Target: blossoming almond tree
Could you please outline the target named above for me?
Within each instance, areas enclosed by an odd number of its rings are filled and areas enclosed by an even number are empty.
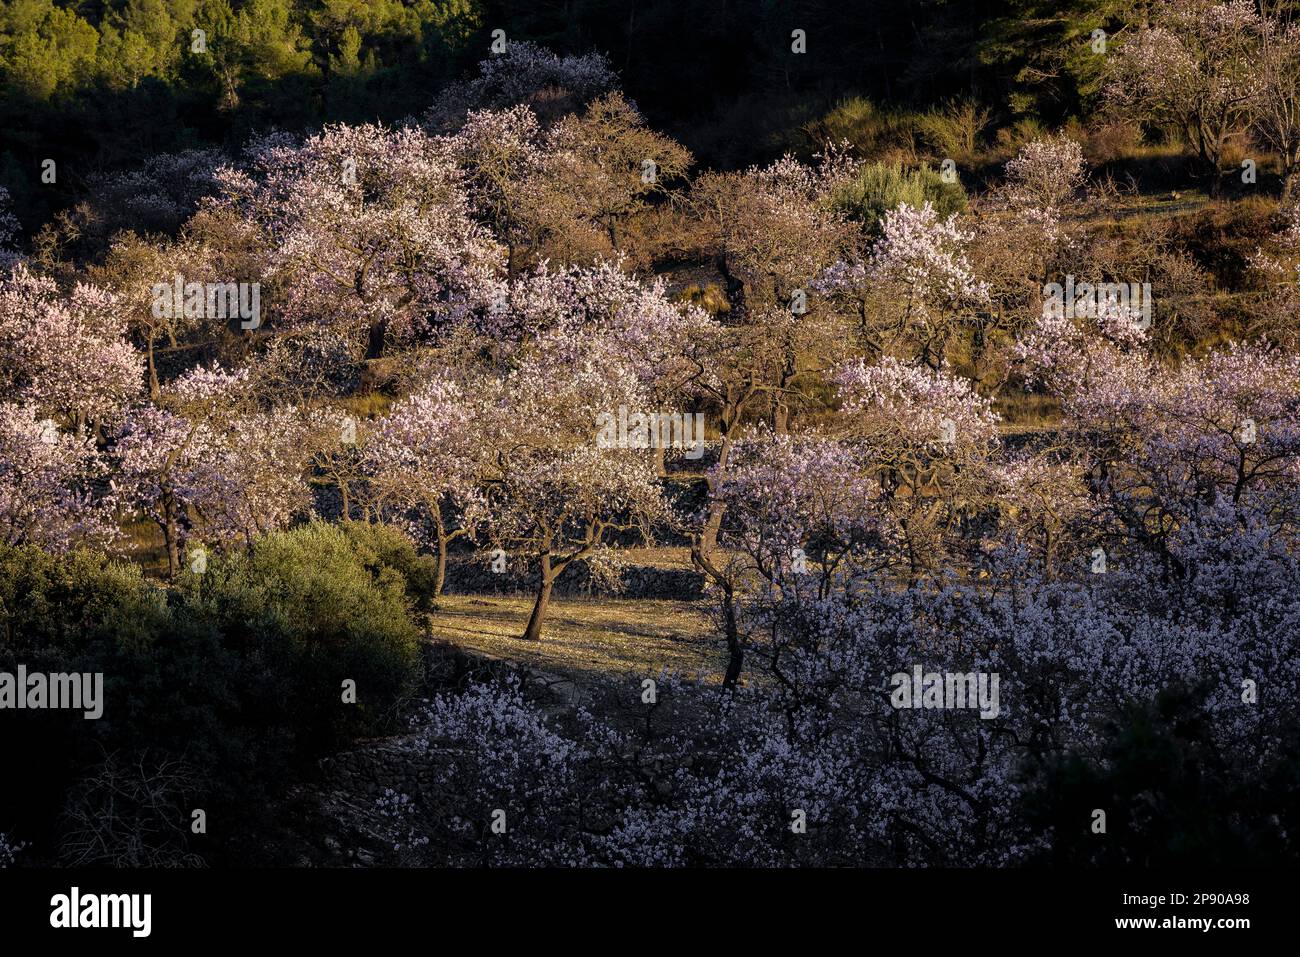
[[[482,483],[495,438],[484,428],[491,420],[481,393],[477,394],[452,370],[431,370],[425,383],[376,423],[362,450],[362,467],[372,484],[372,495],[381,511],[394,505],[432,523],[436,565],[433,595],[440,595],[445,582],[448,550],[455,540],[471,536],[484,517]]]
[[[1300,360],[1256,346],[1236,346],[1155,374],[1133,391],[1120,386],[1098,389],[1075,399],[1071,407],[1080,446],[1087,449],[1106,477],[1105,503],[1124,537],[1148,541],[1148,549],[1183,572],[1188,569],[1166,545],[1172,536],[1222,506],[1264,517],[1276,534],[1294,535],[1300,527],[1300,503],[1296,499],[1294,482],[1300,463]]]
[[[170,575],[179,573],[181,546],[196,532],[220,544],[250,540],[255,534],[279,528],[308,507],[309,497],[305,479],[316,441],[310,421],[298,410],[290,408],[262,410],[248,396],[248,369],[230,372],[215,367],[199,368],[170,384],[163,392],[164,406],[147,405],[132,411],[113,447],[123,499],[148,513],[163,531]]]
[[[851,179],[857,164],[838,151],[829,151],[810,167],[788,155],[764,167],[753,167],[738,173],[704,173],[695,181],[687,203],[703,231],[704,252],[712,255],[725,285],[733,322],[767,309],[790,310],[796,290],[805,290],[821,271],[856,248],[856,231],[834,204],[836,190]]]
[[[1257,128],[1267,142],[1279,155],[1283,180],[1283,200],[1300,199],[1300,24],[1267,19],[1264,26],[1260,66],[1263,77],[1264,89],[1259,100]]]
[[[91,285],[79,284],[67,295],[62,294],[53,281],[33,274],[21,263],[8,276],[0,279],[0,389],[9,397],[30,405],[76,429],[95,428],[120,416],[125,405],[142,390],[144,369],[140,355],[125,338],[125,327],[112,294]]]
[[[866,262],[842,260],[828,267],[811,286],[818,292],[851,302],[858,317],[858,332],[872,355],[913,355],[934,369],[943,362],[947,345],[963,327],[969,325],[989,300],[989,286],[975,276],[966,250],[974,235],[959,224],[956,213],[942,219],[928,200],[919,208],[903,203],[883,216],[880,235]]]
[[[214,208],[255,226],[263,279],[274,289],[274,320],[291,327],[307,324],[325,325],[363,336],[369,357],[380,356],[389,338],[405,342],[441,323],[454,322],[491,303],[502,258],[499,247],[471,217],[463,177],[445,145],[416,129],[337,125],[297,143],[287,136],[275,135],[258,140],[249,148],[248,169],[218,171],[224,194]]]
[[[592,557],[608,541],[607,536],[636,530],[648,538],[655,523],[670,519],[649,450],[600,447],[597,441],[597,417],[619,407],[648,408],[649,397],[636,375],[613,352],[591,348],[581,360],[574,357],[574,341],[564,336],[545,337],[502,381],[489,427],[495,438],[495,454],[487,480],[488,537],[507,552],[536,558],[539,577],[537,596],[523,638],[539,640],[555,581],[575,561]]]
[[[1126,116],[1174,125],[1194,147],[1210,178],[1211,193],[1217,195],[1221,189],[1224,151],[1232,137],[1245,131],[1252,121],[1264,86],[1260,55],[1266,22],[1250,0],[1164,0],[1153,8],[1150,22],[1121,47],[1111,62],[1111,74],[1103,92],[1109,105]]]
[[[630,219],[646,209],[649,199],[667,194],[668,185],[683,176],[692,162],[691,154],[677,142],[649,127],[639,110],[619,93],[610,93],[591,102],[581,115],[573,115],[560,120],[547,134],[547,147],[553,158],[548,171],[559,191],[572,196],[578,216],[603,233],[608,241],[607,255],[619,255],[626,243],[623,234]]]
[[[873,565],[869,552],[888,536],[889,521],[879,508],[880,489],[852,448],[820,434],[778,435],[761,432],[736,442],[732,461],[712,468],[710,506],[725,509],[727,520],[721,528],[721,549],[706,556],[729,655],[723,686],[734,689],[740,677],[747,650],[754,645],[754,635],[772,633],[771,615],[799,604],[799,599],[823,599],[843,585],[846,575]],[[778,654],[777,649],[766,647],[768,654]]]
[[[424,123],[437,132],[453,132],[461,127],[468,112],[479,110],[500,110],[523,104],[550,122],[580,109],[591,100],[615,87],[618,80],[606,56],[597,52],[565,57],[528,41],[509,40],[504,49],[479,63],[479,75],[465,82],[453,84],[441,93],[424,118]]]
[[[465,172],[467,189],[474,213],[490,226],[494,235],[506,247],[507,277],[513,279],[532,251],[540,246],[546,233],[556,225],[547,214],[553,186],[546,170],[551,159],[545,148],[541,127],[536,116],[528,107],[522,105],[499,111],[474,111],[467,116],[461,129],[448,139],[451,155]]]
[[[10,545],[33,543],[58,552],[85,542],[105,544],[118,538],[115,496],[109,482],[109,469],[86,433],[63,431],[51,419],[40,419],[32,407],[0,401],[0,541]]]
[[[903,548],[897,556],[913,578],[935,567],[948,552],[959,523],[975,511],[986,494],[990,461],[1001,445],[991,401],[979,395],[969,381],[950,373],[886,357],[874,365],[860,360],[843,365],[835,372],[844,414],[844,435],[876,472],[881,490],[881,503],[897,524]]]
[[[1059,210],[1083,184],[1086,178],[1086,165],[1081,144],[1062,135],[1033,140],[1023,146],[1005,167],[1007,181],[1003,189],[1006,201],[1013,206],[1025,208],[1030,207]]]

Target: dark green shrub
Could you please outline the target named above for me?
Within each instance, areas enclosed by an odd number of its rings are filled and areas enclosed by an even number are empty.
[[[903,161],[914,162],[917,156],[918,118],[916,114],[881,108],[864,97],[850,97],[843,100],[827,113],[804,127],[804,133],[810,144],[810,152],[820,150],[827,144],[848,143],[855,156],[868,160],[886,162]]]
[[[88,857],[88,825],[106,796],[105,768],[134,769],[131,787],[148,796],[160,775],[140,769],[166,769],[168,801],[178,800],[176,768],[184,768],[183,786],[212,816],[239,820],[251,831],[263,820],[291,762],[311,758],[347,735],[378,731],[417,675],[419,632],[409,613],[406,578],[390,561],[416,575],[422,564],[399,532],[349,530],[313,525],[260,538],[249,551],[214,558],[203,575],[186,574],[173,590],[149,581],[136,568],[93,554],[52,557],[34,548],[0,548],[0,670],[103,673],[103,716],[89,722],[78,712],[49,710],[0,712],[0,751],[17,766],[31,769],[22,788],[0,789],[0,829],[20,833],[44,859],[110,863],[130,848],[102,849],[107,857]],[[149,854],[161,859],[190,860],[196,852],[210,857],[238,835],[229,829],[221,839],[169,846],[170,833],[144,814],[121,812],[128,846],[134,821],[150,833]],[[356,705],[342,702],[343,680],[356,681]]]
[[[182,584],[186,612],[215,623],[224,641],[245,660],[246,698],[257,723],[288,726],[307,749],[330,744],[346,734],[374,731],[409,687],[417,668],[420,633],[411,617],[404,575],[380,559],[378,551],[358,544],[341,528],[317,523],[258,539],[249,551],[233,553],[211,562],[205,575],[187,575]],[[356,704],[342,702],[343,682],[355,681]]]
[[[384,567],[397,571],[404,580],[407,595],[417,610],[428,611],[436,598],[435,589],[438,562],[432,555],[418,553],[412,540],[400,529],[390,525],[348,521],[338,526],[355,549],[358,559],[374,574],[379,574]]]
[[[56,558],[33,546],[0,547],[0,632],[4,640],[0,655],[70,656],[85,651],[100,639],[128,646],[145,644],[170,620],[164,591],[145,579],[138,567],[86,551]]]
[[[855,180],[841,188],[834,196],[834,205],[851,218],[863,223],[868,230],[874,230],[885,213],[903,203],[918,207],[929,201],[941,216],[966,211],[968,198],[959,182],[946,183],[939,172],[927,166],[907,171],[899,164],[870,163],[864,166]]]

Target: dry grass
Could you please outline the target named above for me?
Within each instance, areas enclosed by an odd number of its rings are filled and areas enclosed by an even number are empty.
[[[1060,423],[1060,401],[1051,396],[1021,392],[1009,392],[994,399],[994,409],[1001,418],[1000,430],[1004,435],[1053,429]]]
[[[629,566],[650,567],[665,569],[672,568],[693,570],[694,566],[691,560],[689,548],[684,546],[655,546],[653,547],[635,547],[620,549],[620,556]]]
[[[700,603],[652,599],[594,599],[556,598],[551,602],[541,641],[531,642],[520,639],[532,607],[532,598],[525,596],[444,595],[428,620],[430,636],[479,655],[522,663],[544,671],[565,674],[577,680],[629,675],[652,676],[665,668],[704,681],[720,681],[726,660],[718,644],[711,638],[712,627]]]
[[[168,567],[165,540],[158,524],[150,519],[137,519],[122,523],[121,528],[124,536],[115,550],[116,556],[137,563],[147,577],[162,579],[168,575]]]

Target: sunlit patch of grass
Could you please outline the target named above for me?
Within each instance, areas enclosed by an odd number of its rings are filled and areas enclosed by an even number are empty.
[[[705,681],[720,681],[726,658],[712,636],[712,627],[700,603],[652,599],[594,599],[558,598],[551,601],[541,640],[535,643],[521,638],[534,601],[528,596],[444,595],[428,618],[430,637],[478,654],[528,665],[538,669],[591,679],[628,674],[651,677],[664,668]]]
[[[124,537],[115,545],[114,552],[122,558],[138,564],[146,576],[156,578],[165,578],[168,573],[168,566],[165,540],[157,523],[148,518],[137,518],[125,522],[120,526]]]
[[[340,403],[348,413],[359,419],[367,420],[379,417],[387,413],[393,404],[392,398],[377,390],[353,396],[348,397]]]
[[[1001,418],[1001,431],[1015,433],[1053,428],[1059,422],[1061,413],[1059,399],[1053,396],[1034,393],[1012,391],[995,399],[994,410]]]
[[[656,546],[654,547],[637,547],[620,549],[620,556],[627,565],[643,567],[693,569],[689,547]]]

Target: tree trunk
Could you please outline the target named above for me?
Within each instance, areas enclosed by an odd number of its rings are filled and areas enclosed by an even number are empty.
[[[538,641],[541,637],[541,628],[548,607],[555,578],[550,569],[549,557],[544,557],[543,562],[544,566],[539,590],[526,628],[522,636],[523,640]]]
[[[166,545],[168,563],[169,579],[175,579],[179,571],[179,547],[177,539],[177,520],[175,498],[171,492],[164,491],[162,503],[163,519],[161,523]]]
[[[708,560],[717,546],[717,541],[721,526],[725,507],[721,502],[715,500],[710,503],[706,519],[701,528],[698,539],[698,549],[703,559]],[[733,442],[732,435],[732,428],[724,418],[724,426],[717,468],[709,474],[709,491],[712,495],[727,477],[730,453]]]
[[[364,358],[368,360],[377,359],[383,357],[385,348],[386,334],[388,324],[387,319],[381,319],[369,325],[367,350]]]
[[[447,554],[453,535],[448,533],[442,514],[440,501],[433,501],[429,507],[434,520],[436,537],[436,567],[434,587],[434,599],[441,596],[446,576]]]
[[[157,372],[155,358],[155,341],[152,333],[147,338],[147,366],[149,382],[150,400],[157,403],[161,395],[160,384]]]
[[[446,577],[447,557],[449,542],[446,537],[440,534],[438,538],[438,543],[436,559],[436,566],[433,590],[433,595],[435,599],[442,595]]]
[[[779,402],[774,406],[773,421],[773,430],[776,435],[783,436],[788,434],[789,430],[789,410],[787,406]]]
[[[730,690],[734,688],[740,676],[743,666],[744,648],[739,636],[735,610],[735,603],[730,588],[726,588],[724,615],[724,629],[728,650],[728,663],[723,682],[723,690]]]

